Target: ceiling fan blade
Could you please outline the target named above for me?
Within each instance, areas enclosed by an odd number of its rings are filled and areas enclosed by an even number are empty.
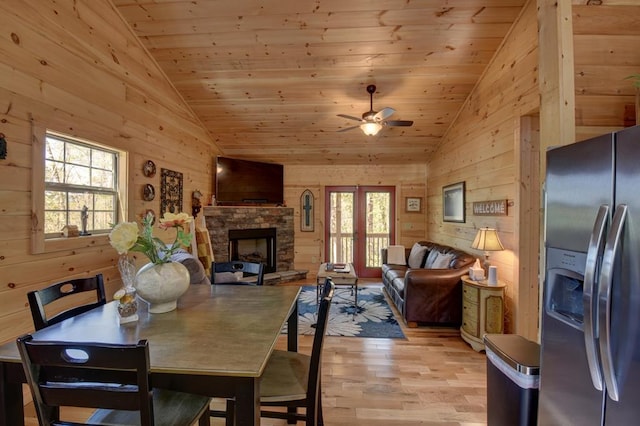
[[[338,130],[336,131],[339,132],[343,132],[355,129],[360,127],[359,125],[357,126],[353,126]]]
[[[411,126],[413,123],[413,121],[405,120],[390,120],[392,121],[387,121],[386,120],[385,125],[390,126]]]
[[[337,114],[337,116],[344,118],[350,119],[353,120],[362,122],[363,121],[362,118],[360,118],[344,114]]]
[[[380,121],[384,120],[393,114],[395,111],[394,109],[389,107],[385,107],[374,115],[375,122],[376,121]]]

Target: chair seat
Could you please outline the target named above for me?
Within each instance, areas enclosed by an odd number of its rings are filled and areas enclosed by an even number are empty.
[[[278,402],[298,400],[304,400],[307,395],[307,389],[309,374],[310,356],[295,352],[275,350],[272,354],[261,380],[260,391],[260,398],[262,403]]]
[[[153,389],[153,402],[155,422],[155,426],[176,426],[180,425],[189,426],[196,422],[208,409],[210,398],[196,395],[159,389]],[[140,426],[140,417],[137,411],[98,409],[89,418],[88,423],[98,425],[103,425]]]

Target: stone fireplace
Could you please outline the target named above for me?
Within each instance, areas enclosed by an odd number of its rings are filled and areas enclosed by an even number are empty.
[[[277,232],[276,228],[253,228],[251,229],[231,229],[228,231],[229,247],[229,256],[230,260],[234,260],[264,264],[264,273],[276,272],[276,254]]]
[[[261,260],[268,268],[264,272],[279,272],[290,271],[294,269],[294,229],[293,208],[279,207],[246,207],[208,206],[203,208],[207,228],[209,232],[215,261],[222,262],[241,259],[233,259],[234,254],[242,253],[247,256],[256,257],[268,257],[271,250],[271,266],[269,267],[269,259]]]

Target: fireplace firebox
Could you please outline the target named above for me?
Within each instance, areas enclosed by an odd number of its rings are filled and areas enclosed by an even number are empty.
[[[259,263],[264,263],[264,273],[276,272],[276,228],[257,228],[253,229],[237,229],[228,231],[229,247],[229,259],[233,261],[241,261]]]

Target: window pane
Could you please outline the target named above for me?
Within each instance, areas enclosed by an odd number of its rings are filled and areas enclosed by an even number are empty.
[[[95,202],[95,210],[102,210],[115,211],[115,196],[106,194],[96,194],[94,198]]]
[[[103,188],[114,188],[113,176],[113,172],[104,170],[93,169],[92,173],[91,182],[91,186]]]
[[[66,210],[67,203],[66,202],[66,193],[58,191],[45,191],[45,210]]]
[[[47,160],[45,163],[45,182],[64,183],[64,165],[63,163]]]
[[[58,233],[62,232],[62,228],[66,225],[66,212],[61,212],[45,211],[45,225],[44,230],[45,234],[54,233]]]
[[[90,170],[88,167],[84,167],[68,164],[67,165],[67,172],[66,183],[78,185],[90,185]]]
[[[82,231],[81,212],[79,211],[70,211],[69,214],[69,224],[77,225],[78,229],[78,230]],[[90,223],[89,221],[88,224]]]
[[[87,166],[91,166],[90,159],[91,149],[87,147],[70,143],[66,143],[66,162]]]
[[[69,210],[75,210],[79,211],[86,205],[90,210],[93,206],[92,199],[93,199],[92,194],[88,193],[69,193]]]
[[[115,220],[113,212],[101,212],[97,211],[94,215],[94,229],[101,230],[108,230],[112,227],[110,226],[115,223]]]
[[[111,153],[94,149],[92,152],[92,167],[103,169],[110,171],[114,171],[114,166],[115,156]]]
[[[46,159],[51,159],[59,161],[64,161],[64,142],[47,136],[46,141]]]

